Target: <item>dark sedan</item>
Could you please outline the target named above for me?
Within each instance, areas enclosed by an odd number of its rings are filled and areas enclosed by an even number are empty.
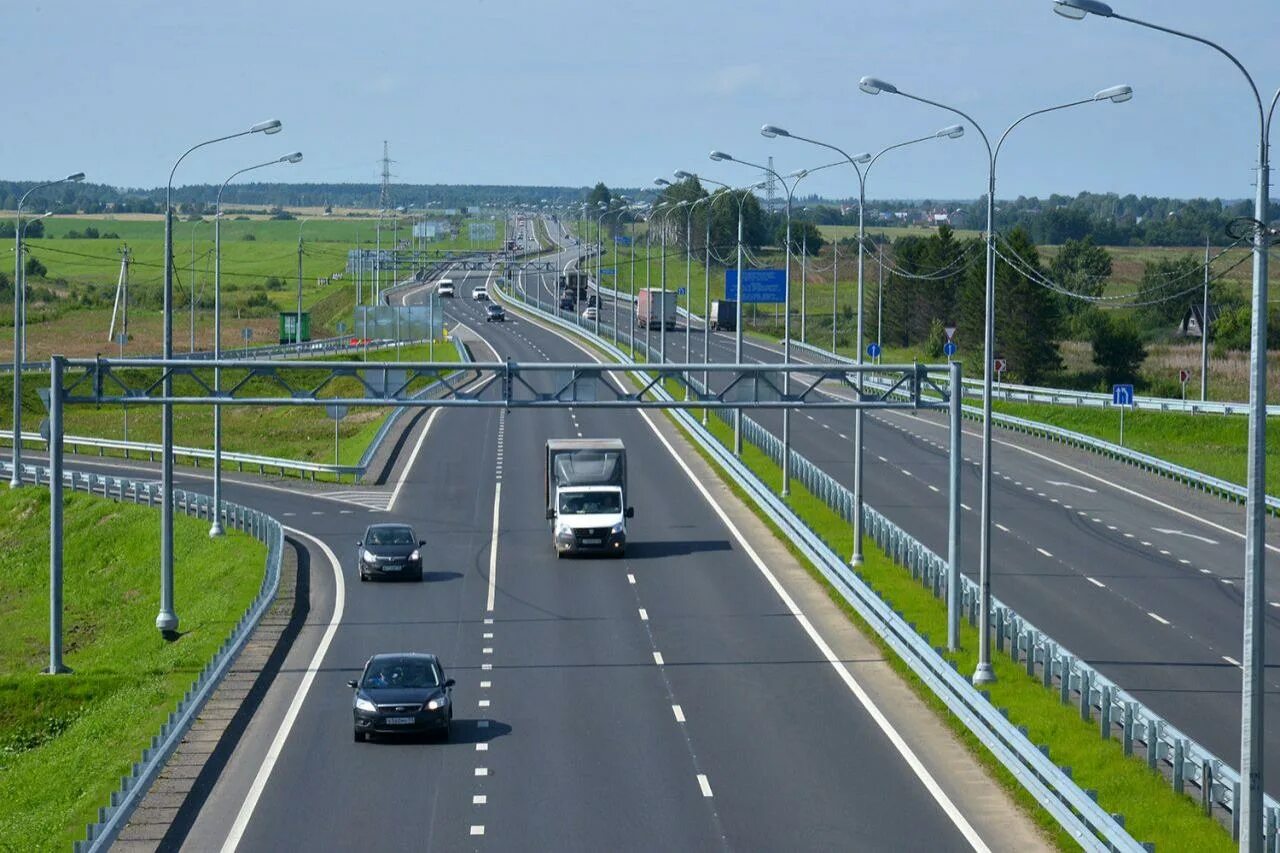
[[[360,678],[348,681],[348,686],[353,688],[354,741],[371,740],[375,734],[435,733],[448,740],[452,716],[451,689],[456,682],[447,678],[436,655],[417,653],[376,654],[368,660]]]
[[[401,578],[423,580],[423,562],[421,556],[421,546],[426,545],[425,540],[419,540],[407,524],[370,524],[362,539],[357,541],[357,568],[361,582],[373,577]]]
[[[506,317],[505,310],[501,305],[491,303],[486,306],[486,322],[505,322]]]

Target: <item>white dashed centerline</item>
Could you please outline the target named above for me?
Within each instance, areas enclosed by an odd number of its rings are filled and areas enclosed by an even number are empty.
[[[1086,580],[1100,588],[1106,588],[1105,584],[1090,576],[1086,576]]]
[[[1168,620],[1153,612],[1148,612],[1148,615],[1153,619],[1161,624],[1166,625],[1172,624]]]
[[[697,780],[703,796],[709,798],[713,796],[709,782],[705,774],[697,774]]]
[[[680,705],[674,704],[672,708],[674,716],[677,722],[683,723],[687,720]]]
[[[664,660],[660,652],[653,652],[653,657],[655,664],[660,666],[664,665]]]

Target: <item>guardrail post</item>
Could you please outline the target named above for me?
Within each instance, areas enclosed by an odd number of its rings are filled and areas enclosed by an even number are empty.
[[[1214,778],[1212,761],[1204,759],[1201,766],[1201,805],[1202,811],[1205,816],[1212,816]]]
[[[1147,752],[1147,762],[1149,769],[1155,770],[1158,762],[1161,756],[1161,745],[1157,726],[1154,720],[1148,720],[1145,724],[1145,729]]]
[[[1172,782],[1175,792],[1181,794],[1185,793],[1185,741],[1179,737],[1174,743],[1173,773]]]
[[[1026,633],[1026,642],[1027,646],[1025,659],[1026,669],[1027,677],[1034,678],[1035,673],[1036,650],[1040,633],[1029,628]]]
[[[1048,689],[1052,687],[1052,682],[1054,666],[1054,659],[1057,649],[1056,644],[1050,642],[1046,639],[1044,644],[1043,655],[1042,682],[1044,688]]]
[[[1241,784],[1237,780],[1232,787],[1232,803],[1231,812],[1232,818],[1231,833],[1233,841],[1238,841],[1240,833],[1240,823],[1241,811],[1240,807],[1241,797]]]
[[[1081,720],[1088,722],[1091,718],[1091,700],[1092,684],[1091,671],[1082,666],[1080,674],[1080,700],[1079,704]]]
[[[1112,722],[1112,687],[1108,686],[1103,686],[1101,690],[1100,725],[1100,735],[1102,739],[1109,740],[1111,734]]]
[[[1065,705],[1070,703],[1070,698],[1072,667],[1072,659],[1071,655],[1064,653],[1061,658],[1060,699],[1061,704]]]

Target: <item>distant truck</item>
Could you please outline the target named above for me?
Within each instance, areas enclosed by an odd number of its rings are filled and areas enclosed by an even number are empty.
[[[586,271],[569,270],[559,276],[559,286],[562,292],[566,291],[573,294],[575,301],[586,298],[589,288],[590,277]]]
[[[669,330],[676,329],[676,302],[677,294],[673,291],[648,288],[641,288],[637,294],[636,309],[636,323],[641,328],[664,325]]]
[[[622,556],[625,552],[627,537],[626,520],[634,516],[634,509],[627,505],[626,450],[621,439],[550,439],[546,444],[545,487],[547,520],[551,523],[554,547],[558,558],[567,554],[594,553]]]
[[[710,305],[710,314],[709,323],[711,331],[725,330],[732,331],[736,329],[736,315],[737,307],[735,301],[721,300],[713,300]]]

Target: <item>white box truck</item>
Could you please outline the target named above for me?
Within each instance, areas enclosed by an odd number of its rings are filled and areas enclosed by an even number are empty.
[[[677,295],[674,291],[649,288],[641,288],[637,294],[636,309],[637,325],[641,328],[655,327],[665,323],[667,330],[676,329],[677,304],[676,306]]]
[[[567,554],[593,553],[623,556],[627,538],[626,520],[634,516],[634,509],[627,504],[626,477],[626,451],[621,439],[552,439],[547,441],[545,475],[546,517],[552,526],[554,548],[559,558]]]

